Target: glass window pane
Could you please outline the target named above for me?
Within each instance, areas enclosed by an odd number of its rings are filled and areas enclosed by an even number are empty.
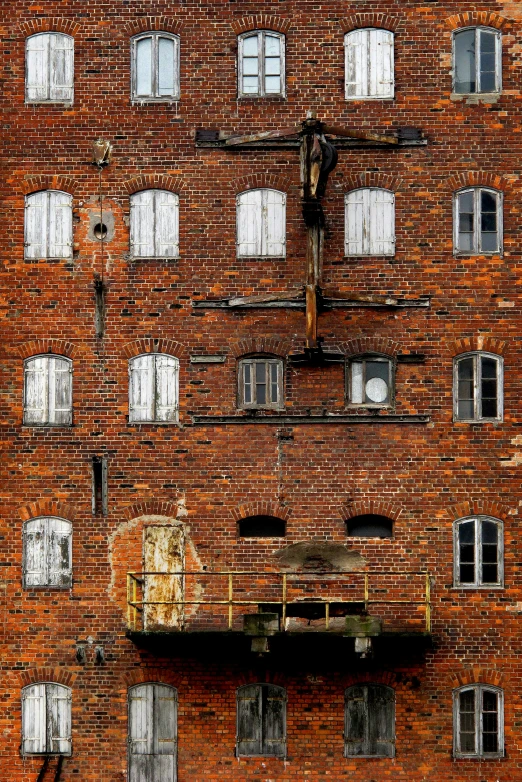
[[[481,216],[481,230],[485,232],[497,232],[497,217],[496,212],[483,212]]]
[[[461,544],[474,544],[475,540],[475,521],[470,521],[468,522],[464,522],[459,524],[459,540]]]
[[[489,564],[484,564],[482,568],[482,572],[481,583],[485,585],[490,584],[498,584],[498,570],[497,565]]]
[[[174,74],[175,70],[175,44],[173,40],[161,37],[158,42],[158,96],[167,96],[175,94]]]
[[[497,208],[497,196],[494,194],[487,191],[481,191],[481,212],[496,212]]]
[[[463,193],[460,193],[458,197],[459,201],[459,212],[468,213],[474,213],[474,196],[473,191],[468,191]]]
[[[363,367],[362,362],[353,361],[351,365],[351,402],[355,404],[362,404],[363,400],[363,390],[362,386],[363,378]]]
[[[268,75],[275,75],[279,76],[280,72],[280,58],[271,58],[265,59],[265,73]]]
[[[243,366],[244,390],[244,400],[246,404],[250,404],[252,401],[251,376],[251,365],[244,363]]]
[[[243,85],[242,92],[249,94],[257,94],[259,90],[258,87],[258,80],[257,76],[249,76],[243,78]]]
[[[246,57],[257,57],[258,53],[258,36],[254,35],[243,39],[243,55]]]
[[[462,584],[475,584],[475,569],[474,565],[461,565],[459,571],[459,582]]]
[[[499,248],[498,233],[495,232],[489,233],[482,232],[481,235],[481,248],[483,252],[496,252]]]
[[[457,418],[464,420],[469,420],[474,418],[474,410],[473,401],[459,400],[458,404],[457,413]]]
[[[277,94],[281,92],[281,82],[279,76],[270,76],[265,78],[265,92],[268,94]]]
[[[461,212],[459,215],[459,232],[473,232],[474,228],[474,217],[473,213]]]
[[[474,252],[473,239],[473,233],[459,233],[458,244],[458,250],[461,252]]]
[[[498,540],[498,526],[495,522],[487,520],[483,520],[482,523],[482,539],[483,543],[497,544]]]
[[[271,402],[277,405],[278,401],[278,364],[270,364],[271,388]]]
[[[473,93],[476,89],[475,72],[476,74],[475,45],[475,29],[461,32],[455,35],[455,84],[454,88],[456,93]]]
[[[259,70],[258,58],[252,57],[247,57],[249,58],[244,58],[243,63],[243,74],[246,76],[257,75]]]
[[[152,38],[146,38],[138,41],[136,45],[136,94],[139,96],[152,96]]]
[[[369,403],[382,404],[389,401],[389,362],[366,361],[366,376],[365,391],[366,399]]]
[[[277,36],[265,35],[265,57],[280,57],[280,40]]]
[[[482,399],[481,412],[482,418],[498,418],[498,408],[496,399]]]
[[[260,405],[266,404],[267,400],[267,386],[266,388],[267,380],[267,365],[263,362],[256,362],[255,365],[256,395],[256,403]]]
[[[497,367],[498,363],[496,359],[491,358],[487,357],[482,357],[481,362],[481,370],[482,378],[496,378],[497,374]]]

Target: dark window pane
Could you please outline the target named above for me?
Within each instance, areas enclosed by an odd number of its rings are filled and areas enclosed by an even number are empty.
[[[258,361],[255,365],[256,387],[256,403],[260,405],[266,404],[266,368],[266,364]]]
[[[481,361],[481,370],[483,378],[496,378],[497,372],[497,361],[494,359],[483,357]]]
[[[244,400],[246,404],[250,404],[252,401],[251,376],[251,364],[243,364],[244,389]]]
[[[480,46],[482,54],[489,53],[495,53],[496,47],[496,41],[497,37],[496,33],[491,32],[484,30],[480,30]]]
[[[497,252],[499,249],[498,233],[481,233],[481,248],[483,252]]]
[[[494,399],[482,399],[482,418],[494,418],[498,417],[497,401]]]
[[[459,401],[458,406],[458,410],[457,415],[459,419],[465,420],[474,418],[473,402],[467,401]]]
[[[491,192],[485,191],[481,191],[481,212],[496,212],[497,208],[497,196]]]
[[[459,540],[461,545],[466,544],[474,544],[475,540],[475,521],[467,521],[459,524]]]
[[[474,217],[473,213],[461,212],[459,215],[459,232],[473,232],[474,224]]]
[[[498,735],[495,731],[495,733],[484,733],[483,738],[483,753],[494,753],[498,752]]]
[[[489,565],[484,564],[482,568],[482,578],[481,580],[482,584],[498,584],[498,570],[496,565]]]
[[[460,193],[458,197],[459,209],[459,213],[469,213],[473,214],[474,210],[474,191],[465,191],[467,192]]]
[[[455,35],[455,91],[458,93],[468,93],[475,92],[475,30],[466,30]]]
[[[460,576],[459,580],[461,584],[475,584],[475,570],[474,565],[460,565]]]
[[[483,690],[483,710],[486,712],[497,712],[497,700],[498,698],[497,693],[487,690]]]
[[[495,72],[483,71],[481,73],[481,92],[495,92],[497,88],[496,85],[496,77]]]
[[[482,523],[482,540],[484,544],[496,544],[498,541],[498,526],[495,522],[487,520],[483,520]]]
[[[486,232],[496,233],[497,229],[497,219],[496,212],[483,212],[481,218],[481,231]]]

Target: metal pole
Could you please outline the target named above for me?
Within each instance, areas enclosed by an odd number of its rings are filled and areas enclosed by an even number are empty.
[[[430,577],[429,573],[426,573],[426,630],[429,634],[431,631],[431,586]]]
[[[229,608],[228,625],[228,629],[231,630],[233,622],[233,574],[229,572]]]
[[[286,607],[287,595],[287,575],[285,572],[282,577],[283,578],[282,587],[282,597],[283,601],[282,606],[282,622],[283,628],[282,626],[283,631],[285,630],[286,620],[286,611],[287,605]]]

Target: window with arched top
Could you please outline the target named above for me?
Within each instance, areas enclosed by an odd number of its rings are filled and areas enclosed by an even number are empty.
[[[459,190],[454,196],[454,245],[456,254],[474,255],[498,253],[502,253],[503,213],[503,196],[501,192],[490,188],[480,187],[473,187]]]
[[[454,420],[459,421],[498,421],[503,419],[503,360],[501,356],[484,352],[476,352],[459,355],[454,361]]]
[[[394,399],[394,384],[395,368],[394,361],[389,357],[376,354],[367,354],[369,355],[350,357],[347,361],[347,374],[346,378],[347,384],[347,396],[350,404],[365,407],[389,407],[393,405]]]
[[[459,520],[454,523],[454,587],[490,587],[503,586],[503,523],[497,519],[486,516],[477,516]]]
[[[395,757],[395,693],[393,689],[384,685],[370,684],[353,685],[345,690],[345,757]]]
[[[57,32],[43,32],[31,36],[26,39],[26,72],[25,87],[26,101],[33,103],[49,102],[72,103],[73,99],[74,79],[74,40],[71,36]]]
[[[22,752],[25,756],[30,754],[47,755],[52,754],[61,755],[70,755],[72,751],[71,728],[71,717],[72,693],[69,687],[52,682],[39,682],[22,688]]]
[[[345,196],[345,254],[360,256],[374,255],[381,256],[390,256],[395,254],[395,196],[391,191],[380,188],[361,188],[349,192]]]
[[[254,97],[285,96],[285,36],[281,33],[268,30],[255,30],[240,35],[238,39],[238,97]]]
[[[237,693],[237,746],[236,751],[238,756],[265,756],[286,757],[286,706],[287,698],[285,688],[276,685],[263,683],[246,685],[238,688]]]
[[[284,405],[283,392],[284,388],[283,377],[283,359],[266,356],[254,356],[241,359],[238,365],[238,401],[240,409],[283,409]]]
[[[138,101],[160,101],[177,100],[180,96],[179,71],[179,53],[180,45],[178,35],[162,32],[146,32],[132,38],[131,44],[132,76],[132,99]]]
[[[130,196],[130,253],[133,258],[174,258],[179,256],[179,196],[169,191],[152,189],[138,192]]]
[[[477,683],[459,688],[453,692],[454,712],[454,755],[458,757],[481,758],[485,759],[503,757],[504,753],[504,701],[502,689],[489,685]]]
[[[453,89],[455,93],[464,94],[496,93],[501,91],[502,83],[502,64],[501,33],[497,29],[485,27],[471,27],[455,31],[453,35]]]
[[[148,353],[129,359],[129,422],[174,422],[178,420],[179,404],[179,361],[176,357],[159,353]]]
[[[393,536],[393,521],[388,517],[376,514],[362,514],[351,518],[346,521],[347,535],[352,537],[367,538],[388,538]]]
[[[69,358],[48,354],[27,358],[24,363],[24,379],[23,424],[29,426],[68,426],[72,424],[72,362]]]
[[[286,533],[286,524],[284,520],[270,515],[255,515],[240,520],[238,525],[240,537],[249,537],[253,538],[262,537],[284,537]]]
[[[66,520],[54,517],[39,517],[25,522],[23,528],[23,583],[25,588],[40,586],[63,588],[70,588],[72,584],[72,524]]]
[[[43,259],[47,258],[66,259],[72,258],[72,207],[73,199],[71,195],[62,191],[44,190],[25,196],[24,245],[25,251],[23,256],[27,259]]]
[[[286,253],[286,193],[271,189],[252,189],[239,194],[236,199],[237,211],[237,257],[284,257]]]
[[[130,782],[177,782],[177,718],[178,696],[176,688],[160,683],[147,683],[130,687],[128,693],[128,709],[129,717],[128,730],[129,776]]]
[[[345,96],[347,100],[394,98],[394,36],[393,32],[379,28],[355,29],[346,34],[344,39],[345,51]]]

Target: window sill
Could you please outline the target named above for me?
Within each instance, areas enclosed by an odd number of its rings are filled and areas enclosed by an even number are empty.
[[[154,104],[158,103],[165,104],[172,104],[180,102],[180,96],[170,96],[166,97],[146,97],[142,98],[138,97],[131,97],[131,104],[133,105]]]
[[[454,418],[453,421],[456,424],[473,424],[477,425],[490,424],[499,424],[503,423],[503,418],[499,418],[491,419],[493,418],[471,419],[460,419]]]
[[[258,255],[254,256],[238,255],[236,257],[238,261],[246,260],[247,261],[265,261],[269,260],[276,261],[285,261],[287,256],[274,256],[270,255],[262,256]]]
[[[391,102],[395,101],[395,95],[383,96],[345,96],[345,100],[348,102],[352,102],[381,101]]]
[[[495,250],[497,251],[486,252],[488,251],[472,252],[454,251],[453,255],[456,258],[478,258],[482,257],[503,259],[503,251]]]
[[[453,753],[453,760],[470,761],[470,760],[475,761],[482,762],[490,760],[495,761],[501,760],[505,760],[506,758],[504,753],[498,754],[476,755],[463,755]]]
[[[346,254],[343,256],[345,261],[352,261],[369,260],[386,258],[391,259],[395,259],[395,253],[388,254],[362,254],[352,255]]]
[[[74,428],[75,424],[55,424],[47,423],[35,424],[23,423],[22,426],[23,429],[51,430],[58,429],[70,429]]]
[[[287,100],[286,94],[272,94],[268,95],[250,94],[238,94],[237,100],[244,101],[268,101],[281,102]]]
[[[175,262],[180,259],[180,255],[174,256],[138,256],[128,255],[127,258],[130,262],[153,261],[166,261]]]
[[[173,426],[182,427],[182,425],[179,420],[171,421],[127,421],[127,425],[131,427],[144,426],[169,427]]]
[[[474,591],[486,592],[489,591],[502,591],[505,589],[504,585],[499,584],[495,585],[453,585],[450,590],[457,591],[463,591],[468,592],[473,590]]]
[[[450,95],[450,100],[454,102],[464,101],[468,105],[476,105],[480,103],[488,103],[493,104],[497,102],[503,94],[500,90],[499,92],[481,93],[456,93],[452,92]]]
[[[365,412],[364,411],[368,410],[372,411],[376,413],[381,411],[386,412],[394,412],[395,408],[391,405],[387,405],[356,403],[347,403],[346,407],[347,411],[355,413],[359,411]]]
[[[47,100],[35,100],[33,101],[29,100],[25,100],[25,106],[49,105],[60,106],[64,108],[70,108],[74,105],[72,101]]]

